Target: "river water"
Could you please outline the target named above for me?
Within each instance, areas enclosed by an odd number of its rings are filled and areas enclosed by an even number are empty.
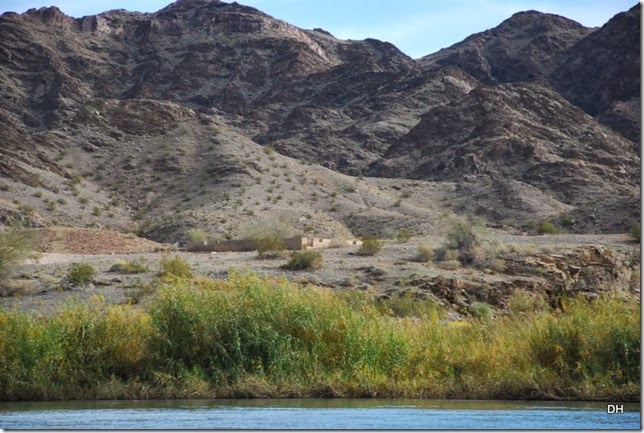
[[[640,403],[623,404],[623,413],[608,413],[608,405],[604,403],[572,402],[531,402],[428,400],[328,399],[273,399],[269,400],[168,400],[36,402],[0,403],[0,429],[189,429],[457,429],[640,429]]]

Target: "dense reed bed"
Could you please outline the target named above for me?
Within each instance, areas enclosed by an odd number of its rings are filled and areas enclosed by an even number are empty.
[[[591,301],[572,300],[566,310],[500,317],[492,321],[471,321],[444,323],[436,306],[417,304],[414,314],[399,318],[390,307],[359,291],[339,293],[326,289],[245,273],[232,273],[227,280],[166,277],[159,280],[154,297],[145,307],[130,305],[107,305],[98,298],[89,303],[71,303],[55,314],[47,316],[0,310],[0,400],[155,398],[280,397],[374,397],[516,399],[640,400],[640,312],[638,303],[608,298]]]

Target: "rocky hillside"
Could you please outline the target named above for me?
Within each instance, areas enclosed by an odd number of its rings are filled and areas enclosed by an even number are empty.
[[[640,5],[620,14],[599,29],[589,29],[563,17],[531,11],[516,14],[496,27],[416,61],[391,44],[375,40],[343,41],[321,29],[303,30],[244,5],[213,0],[179,0],[152,14],[116,10],[75,20],[54,7],[0,16],[0,137],[0,220],[4,225],[17,221],[40,227],[59,225],[135,230],[158,241],[180,241],[189,227],[201,227],[221,236],[240,236],[247,220],[283,216],[297,229],[322,234],[346,234],[364,231],[390,232],[401,225],[420,233],[430,231],[444,211],[480,213],[493,223],[523,228],[533,219],[551,219],[581,233],[623,231],[639,216],[639,37]]]

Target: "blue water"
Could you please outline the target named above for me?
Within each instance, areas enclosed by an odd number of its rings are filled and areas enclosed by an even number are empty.
[[[640,430],[640,403],[624,404],[624,413],[608,414],[606,403],[566,402],[520,402],[486,401],[319,399],[294,399],[290,400],[196,400],[61,402],[0,403],[0,428],[5,429],[223,429],[475,429],[629,429]]]

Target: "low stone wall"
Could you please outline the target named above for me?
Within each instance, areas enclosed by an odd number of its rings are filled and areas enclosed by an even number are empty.
[[[253,251],[257,249],[257,245],[255,240],[209,240],[202,242],[188,242],[185,249],[192,252],[234,252]],[[326,248],[355,245],[361,245],[362,242],[358,240],[348,240],[330,239],[314,237],[293,237],[284,239],[285,250],[302,250],[312,248]]]
[[[257,244],[255,240],[224,240],[218,241],[212,240],[208,240],[203,242],[189,242],[186,246],[186,251],[197,252],[236,252],[253,251],[257,249]],[[289,250],[299,250],[306,249],[308,242],[307,238],[298,237],[284,239],[285,248]]]

